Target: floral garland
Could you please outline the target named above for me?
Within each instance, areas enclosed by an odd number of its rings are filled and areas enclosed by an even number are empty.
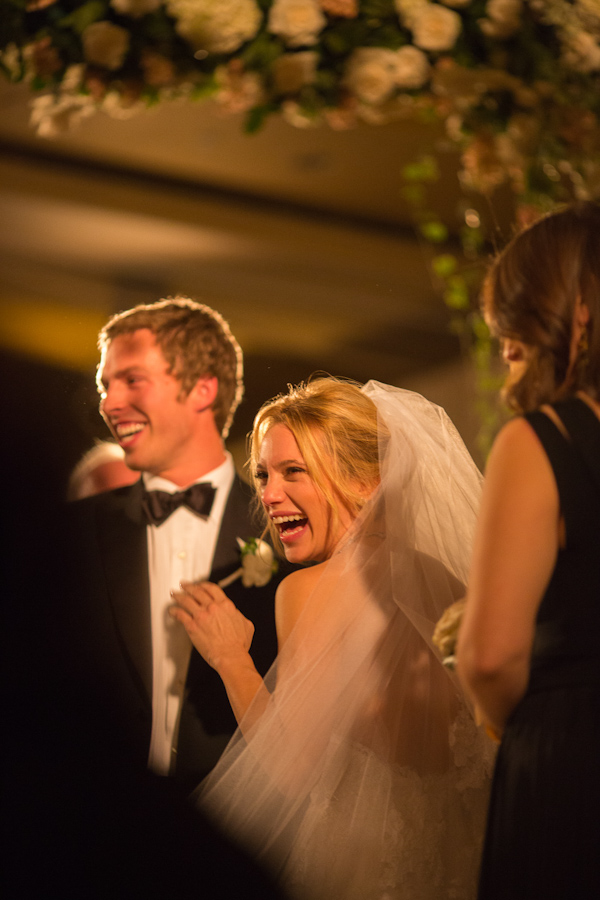
[[[303,126],[324,120],[333,128],[348,128],[360,119],[375,123],[411,116],[444,121],[448,139],[462,151],[462,186],[486,196],[507,180],[522,201],[561,200],[570,193],[583,198],[600,194],[600,0],[281,0],[36,0],[4,0],[0,45],[0,66],[11,81],[27,80],[34,93],[32,121],[41,135],[52,136],[98,109],[119,117],[171,98],[212,96],[228,111],[248,113],[247,128],[256,130],[266,115],[278,112],[294,125]]]
[[[585,162],[599,150],[600,76],[600,3],[596,0],[279,0],[17,0],[4,0],[4,24],[0,34],[1,66],[11,80],[27,80],[38,95],[34,103],[34,120],[42,133],[50,134],[98,108],[117,115],[176,96],[213,96],[230,111],[249,111],[253,127],[268,113],[278,112],[298,126],[323,118],[333,127],[348,127],[358,119],[380,122],[412,114],[437,116],[445,121],[449,137],[464,148],[463,177],[467,184],[486,193],[507,177],[518,187],[524,180],[531,155],[556,158],[559,144],[568,165],[558,171],[571,176],[583,169],[573,181],[579,194],[590,173]],[[547,169],[544,180],[552,182],[558,175]]]

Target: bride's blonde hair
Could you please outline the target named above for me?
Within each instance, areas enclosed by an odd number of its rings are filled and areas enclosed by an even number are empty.
[[[348,379],[318,376],[296,386],[289,385],[288,393],[279,395],[262,406],[255,418],[252,432],[249,438],[249,464],[253,478],[256,472],[262,443],[267,432],[276,424],[285,425],[293,434],[307,467],[308,473],[323,496],[330,510],[330,531],[335,533],[339,520],[339,512],[341,505],[355,518],[379,481],[379,468],[381,435],[378,431],[377,411],[374,402],[362,392],[360,384]],[[277,530],[269,524],[272,539],[279,545]]]

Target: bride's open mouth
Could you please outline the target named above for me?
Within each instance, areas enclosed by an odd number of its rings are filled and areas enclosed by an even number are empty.
[[[308,523],[308,517],[299,514],[284,516],[277,516],[273,517],[272,522],[278,528],[280,539],[284,542],[291,540],[301,533],[306,527]]]

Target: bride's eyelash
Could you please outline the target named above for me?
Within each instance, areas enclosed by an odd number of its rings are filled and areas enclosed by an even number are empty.
[[[254,474],[254,478],[259,481],[265,480],[267,476],[267,475],[266,471],[262,470],[257,470]]]

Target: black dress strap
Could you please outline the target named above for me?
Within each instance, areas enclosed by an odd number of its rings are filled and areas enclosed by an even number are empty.
[[[581,511],[589,507],[590,491],[594,496],[600,491],[599,450],[593,448],[584,455],[582,444],[590,439],[595,442],[600,439],[600,422],[589,408],[572,413],[573,408],[586,405],[577,397],[552,406],[565,427],[566,435],[550,416],[540,410],[524,415],[537,435],[551,464],[559,493],[561,510],[564,517],[568,544],[585,539],[588,523]]]
[[[524,418],[528,421],[538,437],[551,463],[560,492],[561,486],[568,483],[573,468],[574,458],[574,449],[571,443],[551,418],[544,412],[538,410],[533,412],[525,414]]]
[[[555,403],[553,407],[566,429],[572,442],[579,452],[596,484],[600,489],[600,421],[591,408],[577,396]]]

